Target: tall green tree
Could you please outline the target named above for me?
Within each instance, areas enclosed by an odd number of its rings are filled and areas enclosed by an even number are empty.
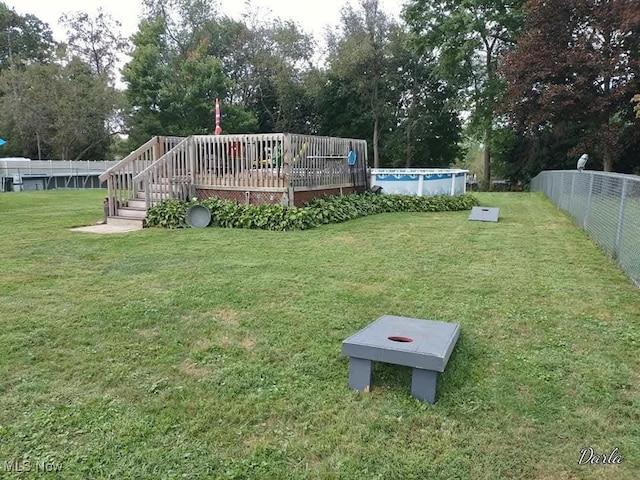
[[[367,139],[373,148],[374,166],[416,167],[423,166],[446,166],[460,156],[461,125],[449,97],[456,93],[436,77],[434,57],[417,51],[413,37],[404,26],[390,20],[381,12],[377,13],[386,18],[380,21],[383,34],[379,40],[378,53],[374,55],[364,9],[346,8],[343,13],[342,25],[329,39],[330,50],[327,72],[316,76],[315,84],[320,86],[314,94],[317,100],[319,131],[323,134]],[[375,148],[378,144],[378,162],[375,161]]]
[[[384,127],[385,109],[384,87],[382,78],[385,71],[385,48],[392,22],[388,16],[381,10],[378,0],[361,0],[357,9],[347,4],[342,10],[340,27],[335,33],[328,35],[329,56],[328,60],[335,76],[349,81],[355,95],[369,106],[367,115],[370,119],[374,169],[380,167],[380,138]]]
[[[404,14],[405,19],[419,39],[418,43],[422,52],[433,54],[438,60],[438,74],[460,93],[460,109],[470,112],[472,123],[481,136],[484,146],[484,182],[486,187],[490,187],[491,177],[491,153],[493,132],[496,120],[496,106],[500,99],[502,88],[497,69],[499,58],[515,44],[515,40],[524,19],[523,0],[412,0],[407,3]]]
[[[528,136],[540,136],[541,132],[569,130],[578,141],[576,146],[567,152],[575,156],[586,150],[601,160],[605,171],[611,171],[630,143],[639,141],[631,100],[640,87],[640,3],[623,0],[531,0],[528,5],[529,13],[524,32],[518,41],[517,49],[506,57],[503,72],[508,83],[506,107],[514,126]]]
[[[61,18],[62,23],[66,26],[67,30],[66,44],[69,55],[78,57],[91,67],[92,72],[98,76],[105,75],[113,80],[119,55],[123,54],[128,46],[128,42],[123,37],[121,31],[121,24],[100,8],[94,16],[90,15],[84,12],[77,12],[73,14],[64,14]]]
[[[126,94],[130,109],[128,122],[131,147],[143,143],[151,136],[160,134],[175,135],[205,134],[213,132],[215,113],[215,98],[223,99],[223,129],[226,133],[255,132],[258,127],[255,116],[238,106],[225,103],[232,82],[225,74],[220,60],[207,54],[210,40],[204,37],[200,44],[183,54],[183,45],[177,45],[174,39],[175,34],[168,31],[165,17],[161,16],[140,22],[139,30],[133,37],[134,48],[131,60],[123,69],[123,79],[128,85]]]
[[[305,91],[304,78],[310,67],[310,60],[313,55],[313,45],[310,37],[306,34],[293,22],[267,18],[258,18],[254,13],[243,17],[241,26],[231,40],[231,45],[218,45],[219,50],[211,53],[220,56],[225,67],[225,73],[234,80],[230,95],[244,107],[254,112],[258,119],[261,132],[285,131],[299,133],[309,133],[307,127],[309,111],[308,106],[309,101]]]
[[[382,152],[387,164],[399,167],[447,167],[463,154],[462,143],[462,126],[458,115],[449,99],[455,92],[443,81],[437,78],[434,58],[417,51],[413,35],[406,31],[404,26],[396,25],[391,28],[386,51],[387,65],[383,80],[389,103],[389,118],[386,122],[388,126],[383,143]]]
[[[125,67],[124,77],[129,85],[128,98],[132,108],[131,135],[136,142],[144,141],[144,137],[161,131],[182,134],[211,132],[213,128],[215,98],[220,98],[222,105],[222,128],[225,133],[286,131],[308,133],[311,129],[311,102],[304,86],[304,79],[313,50],[310,38],[293,23],[247,14],[240,20],[233,20],[220,15],[210,3],[197,0],[147,0],[147,18],[134,38],[133,60]]]
[[[104,78],[93,75],[89,65],[75,58],[64,63],[30,64],[20,68],[13,68],[0,73],[0,112],[1,122],[16,135],[11,138],[20,143],[21,155],[33,158],[62,159],[104,159],[109,146],[110,133],[105,124],[115,108],[115,94]]]
[[[54,55],[56,46],[49,26],[33,15],[20,15],[0,1],[0,71],[8,68],[14,63],[21,63],[46,62],[51,61]]]

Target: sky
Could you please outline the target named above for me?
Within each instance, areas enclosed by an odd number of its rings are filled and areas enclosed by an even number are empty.
[[[30,13],[49,24],[54,34],[54,38],[59,41],[64,40],[65,30],[57,22],[62,13],[70,13],[81,11],[94,15],[100,7],[122,24],[122,33],[128,37],[136,31],[139,17],[141,13],[141,0],[3,0],[9,7],[14,9],[20,14]],[[312,33],[319,43],[324,37],[324,30],[326,26],[336,25],[339,21],[341,7],[350,0],[251,0],[253,5],[263,11],[271,11],[275,16],[285,20],[292,20],[299,24],[305,32]],[[246,10],[246,2],[242,0],[217,0],[222,12],[237,19]],[[384,11],[394,16],[399,16],[404,0],[380,0],[380,5]]]

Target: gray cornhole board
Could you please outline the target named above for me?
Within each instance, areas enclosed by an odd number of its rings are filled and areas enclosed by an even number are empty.
[[[476,221],[494,222],[498,222],[499,212],[499,208],[488,207],[474,206],[472,209],[469,220]]]
[[[411,394],[420,400],[433,404],[435,400],[437,373],[443,372],[459,336],[460,324],[386,315],[377,319],[366,327],[345,340],[342,345],[342,352],[349,357],[349,387],[355,390],[369,392],[371,384],[372,361],[376,361],[412,367],[412,377]]]

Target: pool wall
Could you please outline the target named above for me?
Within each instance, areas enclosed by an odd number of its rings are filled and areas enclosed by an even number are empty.
[[[467,170],[453,169],[371,169],[371,186],[382,187],[382,194],[394,194],[420,196],[450,195],[452,196],[461,195],[466,192],[466,182]]]

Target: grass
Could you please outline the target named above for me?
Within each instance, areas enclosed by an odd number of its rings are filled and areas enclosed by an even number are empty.
[[[0,477],[7,475],[5,462],[27,457],[32,464],[19,478],[43,478],[34,464],[48,462],[64,469],[44,478],[191,479],[219,478],[544,479],[632,479],[640,468],[640,293],[610,259],[545,198],[534,194],[481,194],[481,203],[502,208],[500,223],[467,222],[468,211],[431,214],[385,214],[302,232],[275,232],[219,229],[153,230],[106,236],[69,232],[68,227],[89,224],[101,217],[103,191],[54,191],[0,195],[0,352]],[[341,341],[384,313],[459,322],[463,332],[445,373],[438,380],[437,403],[431,407],[409,397],[410,369],[376,363],[373,390],[367,394],[347,390],[347,360],[341,353]],[[589,446],[604,454],[617,447],[624,460],[621,465],[578,466],[581,450]]]

